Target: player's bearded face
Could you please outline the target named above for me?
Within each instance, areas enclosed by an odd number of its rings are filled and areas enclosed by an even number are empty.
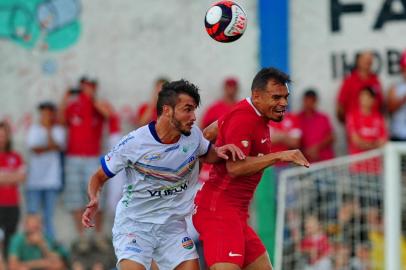
[[[193,122],[189,125],[186,121],[186,123],[178,118],[176,115],[176,114],[175,110],[172,116],[171,121],[171,122],[174,127],[182,134],[188,136],[191,134],[191,128],[193,124]]]

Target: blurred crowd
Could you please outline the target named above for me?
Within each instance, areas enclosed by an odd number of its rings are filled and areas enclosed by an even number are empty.
[[[112,254],[109,236],[104,234],[103,223],[106,212],[114,213],[115,205],[120,198],[122,180],[119,174],[104,191],[101,208],[95,222],[95,229],[91,236],[85,232],[81,222],[81,216],[87,204],[87,181],[99,165],[99,158],[104,150],[103,145],[114,146],[123,135],[119,115],[111,104],[98,96],[98,81],[82,77],[74,88],[68,89],[58,104],[48,101],[38,104],[38,121],[31,125],[26,136],[26,145],[30,155],[25,159],[13,148],[11,131],[8,121],[0,121],[0,270],[43,269],[114,269],[115,260],[108,255],[92,257],[92,254]],[[352,72],[345,77],[338,92],[336,104],[337,117],[346,130],[348,153],[353,154],[381,147],[389,140],[406,141],[406,51],[399,62],[402,78],[388,90],[382,88],[379,78],[373,71],[373,53],[366,51],[358,55]],[[335,134],[330,117],[319,109],[319,96],[317,88],[304,90],[301,108],[291,108],[281,123],[269,122],[273,152],[300,148],[311,163],[335,158],[334,148]],[[239,82],[237,77],[224,78],[222,97],[206,109],[198,125],[203,129],[232,109],[239,100]],[[131,124],[134,129],[157,119],[156,100],[161,87],[168,79],[163,77],[156,80],[148,102],[140,104]],[[64,246],[58,242],[58,230],[54,228],[55,208],[61,200],[65,209],[71,214],[77,234],[72,236],[72,246]],[[312,235],[318,234],[323,253],[330,252],[329,244],[319,230],[318,216],[309,216],[306,220],[306,232],[310,238],[305,238],[297,248],[312,254],[310,265],[318,262],[320,254],[314,255]],[[361,265],[367,244],[351,248],[344,245],[336,251],[357,254],[355,265]],[[203,165],[200,176],[201,181],[207,180],[209,167]],[[277,174],[286,168],[287,164],[276,164]],[[353,268],[330,268],[335,269],[373,269],[353,266]],[[22,230],[17,230],[21,216],[23,221]],[[380,173],[380,168],[376,167],[376,173]],[[363,166],[357,169],[362,172]]]

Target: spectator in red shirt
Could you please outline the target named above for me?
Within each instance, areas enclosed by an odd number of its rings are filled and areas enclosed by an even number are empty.
[[[374,111],[381,111],[383,104],[383,97],[381,84],[377,75],[372,70],[373,60],[373,56],[372,52],[366,51],[357,55],[355,68],[344,80],[339,91],[336,111],[338,120],[343,123],[346,121],[346,115],[357,109],[358,105],[358,99],[361,90],[368,86],[369,87],[373,88],[376,96],[373,108]]]
[[[360,91],[359,102],[359,109],[351,112],[347,116],[346,128],[349,140],[348,150],[350,154],[354,154],[378,148],[384,145],[388,139],[388,134],[387,129],[383,115],[373,109],[377,96],[377,94],[373,88],[367,87]]]
[[[7,257],[7,248],[9,244],[10,237],[15,233],[18,223],[20,211],[20,205],[19,186],[25,179],[25,169],[21,155],[12,149],[12,141],[10,127],[6,122],[2,121],[0,124],[0,228],[4,233],[4,248],[3,252],[6,259]]]
[[[154,88],[151,94],[150,100],[147,102],[142,103],[138,108],[136,114],[134,124],[136,127],[140,127],[145,125],[152,121],[157,120],[157,115],[156,104],[158,96],[158,94],[161,90],[162,86],[169,81],[168,79],[164,77],[160,77],[155,81]]]
[[[202,130],[215,121],[219,119],[219,117],[229,112],[237,102],[238,100],[239,84],[237,78],[230,77],[225,79],[224,84],[223,93],[223,97],[212,104],[208,108],[204,114],[201,123]]]
[[[376,94],[373,88],[366,87],[361,92],[359,98],[359,110],[354,111],[347,116],[346,127],[348,138],[348,153],[355,154],[381,147],[388,141],[388,134],[386,124],[383,115],[373,109],[376,99]],[[382,159],[375,157],[351,165],[350,171],[353,175],[351,184],[353,190],[357,190],[357,194],[361,195],[360,201],[362,207],[379,206],[382,201],[382,180],[380,176],[382,169]],[[363,185],[367,180],[368,186]],[[360,178],[364,179],[362,182]]]
[[[304,154],[309,161],[310,162],[316,162],[334,158],[333,142],[334,144],[334,133],[328,116],[325,114],[317,110],[318,97],[316,91],[309,89],[303,94],[303,101],[302,110],[298,115],[299,124],[302,131],[301,148]]]
[[[237,79],[233,77],[225,78],[223,90],[223,97],[212,104],[208,108],[204,114],[200,125],[203,130],[205,128],[215,121],[219,119],[223,115],[229,112],[237,102],[239,88],[239,84]],[[212,166],[211,164],[205,164],[201,165],[201,170],[199,175],[199,179],[203,184],[207,180],[209,176],[209,172]]]
[[[99,165],[99,156],[101,155],[103,124],[110,117],[111,113],[110,107],[107,103],[96,98],[97,86],[97,82],[86,79],[81,79],[80,88],[78,92],[72,91],[67,92],[60,106],[62,123],[67,127],[67,144],[65,165],[66,183],[64,192],[65,204],[68,210],[72,212],[76,228],[79,234],[79,240],[78,249],[84,252],[90,248],[89,243],[84,235],[84,229],[81,223],[81,216],[87,204],[87,184],[93,172]],[[98,212],[96,222],[96,232],[95,243],[101,251],[109,249],[107,243],[102,234],[102,211]]]

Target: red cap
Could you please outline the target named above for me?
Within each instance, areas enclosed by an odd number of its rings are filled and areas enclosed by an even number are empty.
[[[237,79],[233,77],[228,77],[230,78],[226,78],[224,82],[224,85],[227,86],[236,87],[238,85],[238,81]]]
[[[400,66],[402,69],[406,69],[406,49],[402,54],[400,60]]]

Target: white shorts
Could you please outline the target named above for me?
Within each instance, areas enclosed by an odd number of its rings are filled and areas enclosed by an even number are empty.
[[[125,226],[125,228],[113,228],[113,243],[117,260],[117,267],[119,270],[119,261],[126,259],[142,264],[146,269],[150,269],[152,258],[158,265],[160,270],[172,270],[181,263],[188,260],[198,259],[195,244],[187,232],[185,221],[175,221],[164,225],[145,223],[134,222],[129,226]]]

